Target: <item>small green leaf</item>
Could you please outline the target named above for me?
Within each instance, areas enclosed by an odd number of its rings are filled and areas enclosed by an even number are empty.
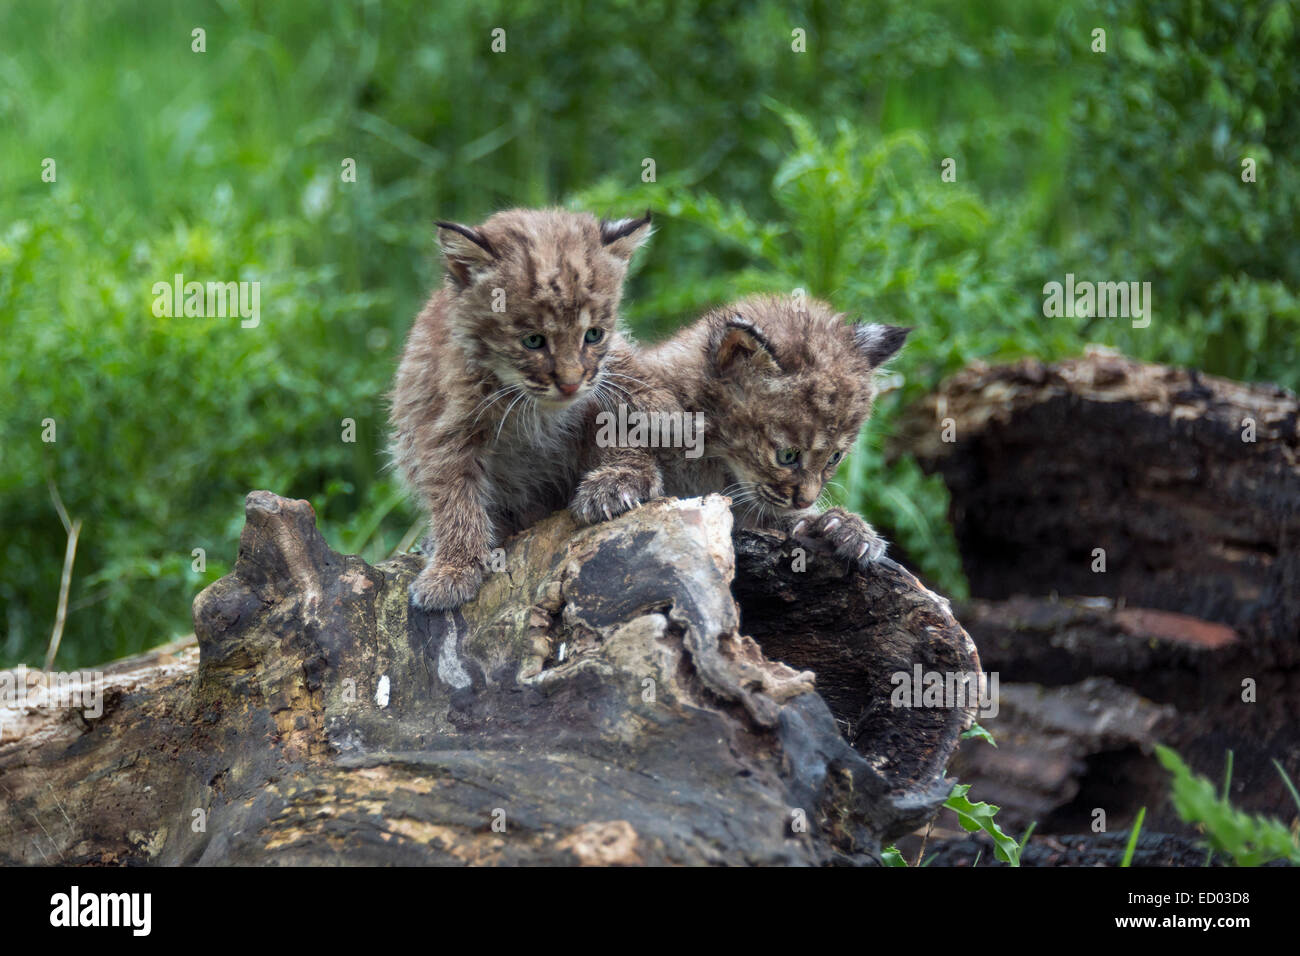
[[[962,739],[967,739],[976,738],[984,740],[996,748],[997,744],[993,736],[977,722],[973,722],[971,727],[960,735]]]
[[[882,849],[881,856],[881,861],[884,866],[889,867],[907,867],[908,865],[895,845],[890,845]]]
[[[1017,841],[1003,832],[993,819],[1000,807],[983,802],[973,803],[966,797],[971,785],[956,785],[944,805],[957,814],[960,825],[968,832],[986,832],[991,836],[995,844],[995,853],[998,859],[1013,866],[1019,866],[1020,846]]]

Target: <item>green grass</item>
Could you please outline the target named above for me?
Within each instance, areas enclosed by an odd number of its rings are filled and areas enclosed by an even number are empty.
[[[83,666],[188,633],[191,599],[234,560],[244,492],[260,486],[313,501],[332,545],[381,558],[416,520],[384,468],[384,398],[401,340],[425,290],[437,280],[432,221],[443,216],[472,222],[507,204],[571,203],[611,215],[654,208],[660,228],[629,279],[628,316],[642,338],[661,336],[711,305],[748,291],[804,288],[848,310],[918,328],[895,367],[901,376],[839,477],[842,499],[883,527],[945,592],[965,594],[941,483],[880,451],[901,406],[970,360],[1076,354],[1087,341],[1109,342],[1141,356],[1294,387],[1300,374],[1300,245],[1295,240],[1300,89],[1290,8],[1270,1],[1225,7],[1196,2],[953,2],[668,4],[636,2],[263,3],[32,2],[0,7],[0,497],[0,665],[40,662],[53,623],[65,542],[46,479],[83,523],[59,665]],[[1042,284],[1067,272],[1155,282],[1157,320],[1144,334],[1115,323],[1042,319]],[[155,319],[149,287],[179,272],[192,279],[261,282],[262,324],[253,330],[226,319]],[[1259,158],[1260,182],[1249,188],[1234,177],[1242,154]],[[1089,53],[1088,29],[1109,23],[1112,54]],[[490,30],[507,29],[507,53],[490,52]],[[943,158],[957,159],[957,183],[939,181]],[[790,51],[793,28],[807,31],[808,53]],[[190,51],[194,28],[206,29],[206,53]],[[340,180],[343,159],[356,160],[357,182]],[[657,182],[641,182],[644,158],[656,160]],[[40,441],[44,419],[56,420],[57,442]],[[44,158],[56,160],[57,182],[41,181]],[[356,421],[356,442],[341,441],[343,419]],[[207,570],[194,571],[192,550],[202,547]]]
[[[1121,868],[1130,868],[1146,813],[1146,809],[1144,805],[1139,811],[1132,827],[1120,865]]]

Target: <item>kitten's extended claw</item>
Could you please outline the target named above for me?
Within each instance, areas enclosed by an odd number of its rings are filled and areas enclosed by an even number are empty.
[[[800,519],[792,529],[791,534],[796,536],[801,534],[808,525],[807,519]]]
[[[410,586],[410,595],[414,604],[426,611],[445,610],[461,606],[476,595],[483,580],[483,569],[476,564],[466,567],[430,562]]]
[[[806,536],[822,541],[838,557],[852,562],[864,568],[884,557],[888,543],[875,532],[868,523],[859,516],[840,508],[832,508],[808,523],[807,519],[801,520],[792,533],[799,533],[801,528],[807,524]]]
[[[644,469],[626,465],[604,465],[588,474],[579,486],[569,510],[584,524],[594,524],[602,520],[609,520],[635,508],[643,502],[662,495],[662,482],[657,470],[652,468]]]

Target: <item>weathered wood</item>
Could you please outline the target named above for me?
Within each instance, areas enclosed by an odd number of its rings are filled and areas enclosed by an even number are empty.
[[[979,646],[985,669],[999,676],[1004,712],[984,724],[1000,739],[998,751],[974,740],[965,742],[952,767],[983,799],[1001,805],[1009,826],[1039,823],[1039,832],[1086,830],[1092,809],[1103,807],[1113,828],[1147,805],[1149,827],[1176,829],[1180,826],[1167,800],[1168,779],[1149,752],[1155,740],[1176,747],[1199,772],[1218,778],[1228,749],[1235,752],[1233,799],[1240,807],[1290,818],[1295,808],[1271,761],[1278,759],[1293,778],[1300,778],[1300,741],[1293,712],[1300,697],[1300,405],[1293,394],[1273,386],[1243,384],[1094,350],[1082,358],[1051,364],[1030,360],[999,367],[978,365],[960,372],[906,415],[896,445],[915,453],[925,470],[942,474],[951,495],[950,514],[974,599],[957,612]]]
[[[810,674],[767,659],[745,635],[729,587],[734,570],[729,511],[723,498],[654,502],[617,521],[582,530],[560,514],[508,542],[504,571],[490,575],[478,599],[456,612],[430,615],[411,608],[406,590],[421,561],[409,555],[374,567],[326,547],[306,502],[253,492],[235,568],[194,601],[197,647],[173,647],[164,660],[134,661],[105,673],[104,714],[92,720],[81,707],[28,712],[0,738],[0,863],[128,863],[765,864],[872,863],[880,844],[924,823],[950,791],[943,769],[967,714],[911,710],[889,717],[890,738],[847,744]],[[892,568],[867,577],[816,559],[803,584],[861,620],[836,619],[834,631],[860,652],[879,635],[902,670],[923,647],[926,661],[977,669],[972,646],[941,601]],[[846,668],[825,682],[830,698],[856,711],[869,705]],[[742,540],[747,562],[779,561],[782,538]],[[800,633],[817,638],[818,611],[810,602]],[[906,630],[923,619],[933,625],[923,641]]]
[[[999,806],[998,823],[1010,832],[1023,832],[1032,822],[1044,833],[1087,833],[1095,821],[1113,830],[1130,825],[1140,807],[1148,807],[1153,828],[1181,831],[1185,828],[1167,807],[1168,777],[1153,758],[1153,747],[1176,714],[1173,707],[1157,705],[1106,677],[1089,677],[1075,684],[1052,687],[1026,683],[1000,683],[998,716],[981,718],[981,723],[997,740],[996,748],[977,738],[967,740],[953,761],[961,779],[981,799]],[[1094,816],[1098,808],[1106,813],[1104,819]]]
[[[969,726],[967,708],[907,708],[892,705],[896,674],[912,675],[918,663],[925,674],[980,674],[980,659],[974,643],[953,617],[947,601],[926,589],[912,574],[888,559],[876,563],[870,575],[862,576],[799,541],[768,532],[747,532],[737,538],[737,576],[732,588],[741,609],[743,629],[757,641],[767,656],[816,674],[819,692],[840,720],[846,738],[876,767],[887,766],[895,781],[917,787],[943,773],[951,754],[948,743]],[[803,571],[793,558],[795,548],[803,548]]]
[[[1291,818],[1295,806],[1272,761],[1278,760],[1293,779],[1300,779],[1300,735],[1296,734],[1295,709],[1300,697],[1300,670],[1261,669],[1238,634],[1226,626],[1168,612],[1117,606],[1107,599],[1015,598],[1001,601],[973,600],[958,608],[958,615],[979,645],[986,670],[999,676],[1003,709],[996,719],[980,720],[1000,741],[997,751],[974,740],[965,742],[951,765],[960,778],[1003,808],[1003,817],[1014,827],[1036,821],[1045,832],[1087,829],[1092,809],[1105,808],[1111,827],[1127,825],[1140,807],[1147,806],[1149,826],[1176,831],[1182,827],[1168,799],[1168,777],[1152,755],[1156,741],[1174,747],[1201,772],[1219,779],[1227,750],[1234,753],[1232,800],[1241,809]],[[1245,680],[1255,681],[1254,701],[1242,700]]]
[[[925,470],[941,472],[952,496],[951,515],[973,596],[996,599],[1019,594],[1100,595],[1227,624],[1244,637],[1262,666],[1300,666],[1300,405],[1293,394],[1275,386],[1251,385],[1140,362],[1098,349],[1083,358],[1047,365],[1032,359],[1008,366],[975,366],[957,374],[911,412],[899,434],[899,446],[915,453]],[[1105,573],[1094,572],[1095,548],[1104,550]]]

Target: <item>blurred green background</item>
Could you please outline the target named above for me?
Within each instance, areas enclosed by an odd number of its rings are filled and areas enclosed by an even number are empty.
[[[1300,85],[1296,9],[1288,2],[930,2],[614,2],[276,3],[22,2],[0,10],[0,665],[39,664],[52,630],[66,539],[46,485],[52,480],[81,530],[59,667],[85,666],[190,632],[190,601],[234,561],[245,492],[259,487],[313,501],[332,546],[383,559],[417,519],[385,467],[385,393],[406,328],[438,276],[432,220],[478,221],[502,206],[562,203],[616,216],[654,209],[659,229],[628,283],[627,314],[642,339],[655,338],[714,304],[749,291],[805,289],[855,313],[918,328],[895,367],[902,376],[839,477],[847,502],[887,531],[941,590],[965,594],[940,483],[879,452],[900,407],[970,360],[1073,355],[1093,341],[1142,357],[1295,388],[1300,380],[1300,243],[1296,243]],[[1144,330],[1117,319],[1044,319],[1042,286],[1070,271],[1081,279],[1152,282],[1155,320]],[[178,273],[195,280],[261,282],[261,325],[245,330],[236,319],[154,318],[151,286]],[[1256,161],[1258,182],[1241,181],[1245,157]],[[206,53],[192,52],[192,29],[205,29]],[[56,160],[57,181],[41,181],[43,159]],[[955,159],[956,183],[941,181],[943,159]],[[506,52],[491,52],[493,29],[505,29]],[[42,442],[43,419],[56,420],[57,441]],[[357,182],[340,178],[346,158],[356,160]],[[794,29],[805,30],[806,53],[792,51]],[[1106,52],[1092,52],[1096,28],[1105,29]],[[206,570],[193,570],[193,549],[206,550]],[[341,440],[347,418],[356,421],[355,443]]]

